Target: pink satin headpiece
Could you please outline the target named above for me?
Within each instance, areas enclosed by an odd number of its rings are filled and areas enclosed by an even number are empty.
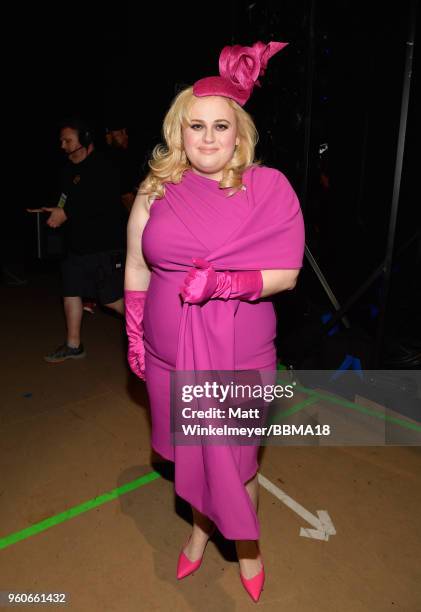
[[[271,57],[285,47],[288,43],[274,41],[267,44],[258,41],[251,47],[245,47],[238,45],[224,47],[219,57],[219,70],[220,76],[207,77],[199,80],[193,85],[193,94],[200,97],[205,96],[221,96],[233,99],[242,107],[249,98],[255,85],[261,86],[258,78],[264,74],[268,62]]]

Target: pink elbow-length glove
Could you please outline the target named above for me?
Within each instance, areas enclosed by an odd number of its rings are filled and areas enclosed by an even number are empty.
[[[143,315],[146,295],[146,291],[125,290],[124,294],[125,298],[125,312],[126,330],[128,338],[128,363],[133,373],[137,375],[140,379],[145,380],[145,352],[143,338]]]
[[[259,299],[261,295],[263,287],[263,279],[260,271],[217,272],[208,261],[198,258],[193,260],[195,267],[190,270],[184,280],[184,284],[180,292],[184,301],[193,304],[199,304],[211,299],[219,298],[222,299],[237,299],[251,301]]]

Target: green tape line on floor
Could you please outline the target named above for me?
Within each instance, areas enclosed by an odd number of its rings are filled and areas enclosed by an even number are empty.
[[[94,498],[54,516],[44,520],[20,531],[11,534],[0,539],[0,549],[3,549],[22,540],[37,534],[56,525],[64,522],[94,508],[113,500],[122,495],[134,490],[155,480],[161,476],[158,472],[153,471],[133,481]]]

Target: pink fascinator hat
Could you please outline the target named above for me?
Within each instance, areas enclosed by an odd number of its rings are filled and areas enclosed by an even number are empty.
[[[245,47],[238,45],[224,47],[219,57],[219,70],[220,76],[207,77],[199,80],[193,85],[193,94],[198,97],[207,96],[221,96],[233,99],[241,106],[245,104],[251,95],[255,85],[260,86],[259,77],[263,76],[270,58],[285,47],[289,43],[273,41],[267,44],[258,41],[251,47]]]

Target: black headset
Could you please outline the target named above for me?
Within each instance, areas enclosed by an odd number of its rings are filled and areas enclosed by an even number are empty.
[[[80,122],[80,125],[76,125],[75,128],[78,132],[78,138],[80,145],[87,148],[91,144],[93,143],[93,140],[90,129],[84,123]]]

